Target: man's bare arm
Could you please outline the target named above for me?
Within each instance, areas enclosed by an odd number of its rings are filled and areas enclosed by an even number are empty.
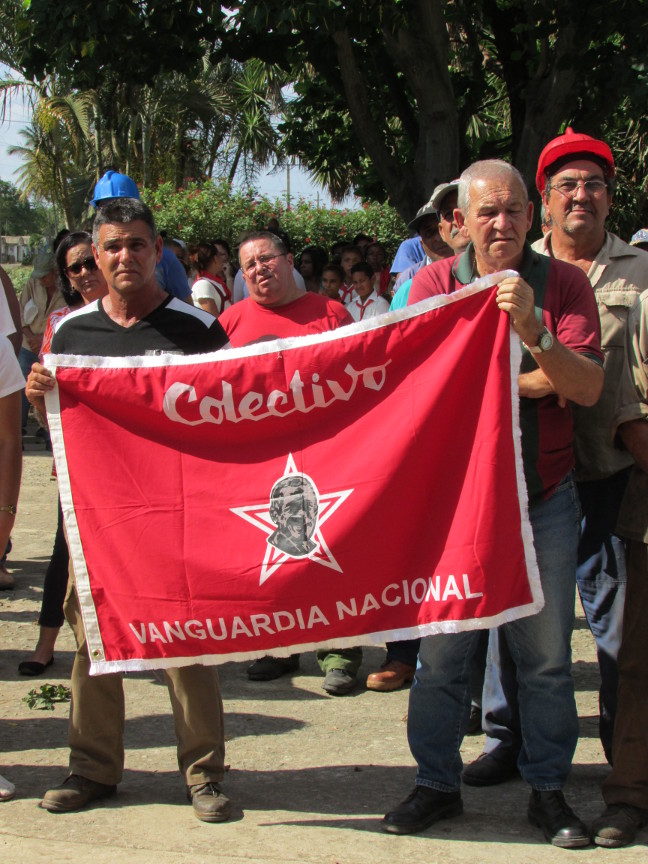
[[[2,496],[0,507],[5,508],[0,513],[0,547],[3,554],[14,522],[14,515],[9,508],[15,508],[18,500],[22,463],[22,439],[20,425],[20,413],[21,397],[20,391],[0,398],[0,488]]]
[[[20,309],[20,305],[12,281],[4,269],[0,266],[0,278],[16,332],[10,336],[7,337],[14,348],[16,355],[18,355],[22,342],[22,327]]]
[[[592,406],[598,401],[603,387],[604,374],[602,368],[591,359],[566,348],[554,335],[554,342],[551,349],[534,355],[535,360],[556,393],[560,394],[563,398],[584,406]],[[500,283],[496,297],[499,308],[510,315],[512,326],[526,345],[535,345],[544,328],[543,324],[536,318],[533,292],[530,286],[520,277],[509,277]]]
[[[55,380],[52,374],[41,363],[33,363],[31,371],[27,379],[25,392],[28,399],[44,423],[46,417],[45,398],[45,394],[54,388],[55,384]]]
[[[626,422],[619,426],[618,433],[623,443],[634,459],[637,465],[648,475],[648,419],[637,419]]]

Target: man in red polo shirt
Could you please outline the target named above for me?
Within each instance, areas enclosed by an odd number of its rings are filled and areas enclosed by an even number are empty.
[[[573,428],[567,400],[590,406],[599,398],[603,381],[599,318],[588,280],[578,268],[534,253],[525,241],[534,214],[524,182],[514,167],[497,159],[475,163],[460,175],[457,216],[459,226],[465,226],[472,241],[462,255],[430,264],[414,277],[409,303],[456,290],[481,276],[507,270],[516,272],[502,277],[495,297],[500,309],[510,316],[511,324],[525,346],[518,380],[524,468],[529,497],[529,511],[545,604],[540,613],[503,625],[517,669],[525,755],[519,770],[532,789],[528,810],[529,822],[541,828],[548,842],[561,847],[576,848],[590,844],[589,830],[567,805],[561,790],[570,769],[578,735],[578,722],[571,671],[571,637],[574,615],[574,594],[579,511],[573,476]],[[460,744],[470,715],[470,661],[479,642],[479,630],[425,637],[421,641],[418,666],[410,695],[407,738],[418,767],[415,790],[383,819],[383,831],[400,834],[413,833],[462,812]]]
[[[293,258],[279,237],[269,232],[259,232],[248,235],[240,247],[238,256],[250,296],[229,308],[218,318],[234,347],[275,339],[329,331],[354,322],[342,304],[325,296],[302,290],[296,285],[293,273]],[[318,661],[325,674],[323,689],[331,695],[346,695],[356,686],[358,669],[362,658],[361,647],[330,651],[322,650],[317,652]],[[299,664],[299,654],[285,658],[267,656],[255,661],[249,668],[247,673],[250,680],[272,680],[284,674],[296,671]]]

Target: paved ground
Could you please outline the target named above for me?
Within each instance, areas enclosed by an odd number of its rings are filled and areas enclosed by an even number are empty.
[[[464,789],[465,815],[435,826],[417,837],[392,837],[380,833],[379,822],[385,811],[405,797],[413,783],[414,769],[405,738],[406,691],[380,695],[361,688],[348,698],[329,698],[321,689],[321,676],[312,654],[304,657],[299,675],[266,684],[248,682],[244,664],[228,664],[220,669],[226,715],[228,775],[224,786],[236,809],[231,823],[206,825],[194,818],[177,771],[166,690],[152,674],[130,675],[125,683],[128,710],[126,772],[117,797],[83,813],[54,815],[37,808],[43,791],[66,777],[67,706],[58,704],[53,712],[30,710],[22,700],[39,683],[69,683],[74,641],[66,630],[61,636],[55,663],[40,680],[17,676],[17,664],[34,645],[43,574],[51,548],[56,516],[56,483],[50,480],[51,457],[40,450],[25,453],[24,480],[11,560],[18,588],[0,598],[0,771],[19,787],[16,800],[0,805],[0,862],[69,862],[161,864],[188,862],[311,862],[317,864],[379,864],[396,860],[411,863],[549,862],[572,856],[583,862],[645,862],[648,832],[642,832],[640,844],[625,850],[586,849],[572,853],[550,847],[526,820],[527,789],[520,779],[495,789]],[[582,733],[566,795],[584,819],[593,819],[601,809],[599,786],[607,772],[596,732],[597,671],[591,636],[580,618],[573,645]],[[380,664],[382,652],[369,648],[360,674],[365,676]],[[468,761],[480,753],[482,737],[466,739],[462,754]]]

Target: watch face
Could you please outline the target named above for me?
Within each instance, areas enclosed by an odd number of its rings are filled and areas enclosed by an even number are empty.
[[[553,344],[553,338],[551,334],[546,330],[541,336],[539,340],[538,345],[541,351],[545,351],[550,350]]]

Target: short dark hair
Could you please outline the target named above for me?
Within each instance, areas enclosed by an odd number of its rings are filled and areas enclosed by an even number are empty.
[[[144,221],[149,228],[152,240],[156,241],[158,234],[153,215],[148,206],[138,199],[132,198],[114,198],[107,199],[106,203],[98,202],[96,215],[93,223],[92,236],[94,244],[98,245],[100,226],[107,224],[128,224],[135,221]]]
[[[302,256],[306,255],[310,257],[312,262],[315,276],[320,276],[328,260],[328,256],[326,251],[320,247],[314,245],[310,245],[303,248],[299,258],[299,265],[297,269],[300,269],[301,265]]]
[[[363,250],[359,247],[352,244],[347,244],[340,252],[340,259],[346,254],[352,252],[359,255],[363,258]]]
[[[265,240],[271,243],[279,255],[280,254],[287,254],[288,250],[281,238],[277,235],[269,231],[250,231],[239,241],[239,259],[240,257],[240,249],[245,245],[250,242]]]
[[[55,255],[55,260],[58,272],[59,282],[59,287],[68,306],[77,305],[82,299],[80,293],[71,285],[67,273],[67,252],[79,245],[92,245],[92,236],[87,231],[81,231],[69,232],[59,241]]]
[[[334,262],[325,265],[322,271],[322,274],[327,271],[335,272],[339,278],[343,283],[345,275],[343,268],[338,264]]]
[[[371,266],[364,261],[357,263],[351,267],[351,274],[362,272],[366,275],[371,279],[373,279],[375,274]]]
[[[71,233],[69,229],[64,228],[59,231],[55,237],[52,242],[52,250],[55,254],[63,239]]]

